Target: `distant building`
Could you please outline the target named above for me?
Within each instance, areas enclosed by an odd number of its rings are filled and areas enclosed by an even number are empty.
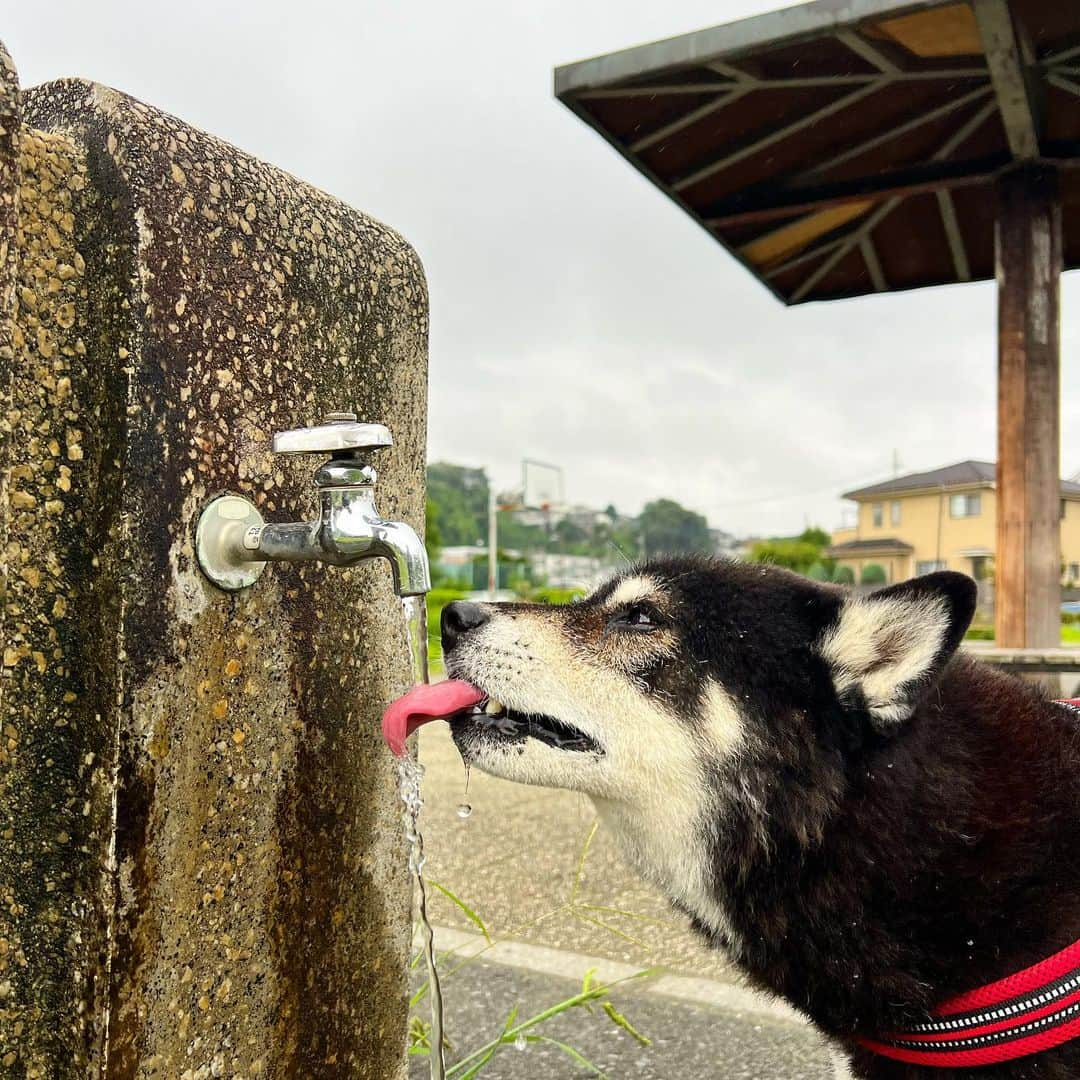
[[[857,582],[867,564],[881,565],[889,583],[941,569],[957,570],[980,580],[992,579],[996,540],[996,465],[990,462],[966,461],[927,472],[911,474],[846,493],[843,497],[857,503],[856,525],[835,530],[825,554],[842,566],[851,567]],[[1063,582],[1080,584],[1080,483],[1062,480],[1060,505]]]
[[[604,512],[582,505],[558,505],[546,509],[529,507],[513,510],[518,521],[525,525],[554,528],[564,520],[568,520],[588,534],[598,525],[611,525],[611,520]]]
[[[554,588],[574,588],[589,591],[610,576],[614,569],[610,563],[592,556],[564,554],[552,552],[534,552],[527,556],[532,571],[535,578]]]

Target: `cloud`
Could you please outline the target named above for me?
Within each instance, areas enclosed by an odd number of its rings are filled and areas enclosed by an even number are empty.
[[[718,246],[550,95],[554,65],[711,24],[719,12],[714,0],[664,5],[636,2],[412,2],[213,4],[199,0],[163,19],[155,4],[56,0],[48,5],[20,4],[6,14],[4,33],[25,85],[66,74],[86,74],[167,109],[325,188],[404,232],[425,259],[432,301],[430,453],[434,457],[487,466],[501,487],[516,482],[525,455],[562,463],[570,499],[634,511],[649,499],[668,495],[708,515],[711,524],[742,533],[787,532],[811,522],[838,523],[842,489],[891,474],[893,449],[911,470],[995,453],[995,297],[991,283],[785,309]],[[1080,372],[1068,359],[1080,351],[1080,282],[1067,279],[1063,291],[1063,457],[1067,471],[1080,469]],[[721,17],[731,19],[781,6],[759,0],[726,0]]]

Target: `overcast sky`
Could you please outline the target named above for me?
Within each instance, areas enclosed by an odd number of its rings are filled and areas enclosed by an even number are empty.
[[[284,168],[396,227],[417,247],[427,270],[432,305],[430,457],[486,467],[502,488],[517,483],[522,456],[562,463],[569,499],[634,512],[648,499],[668,495],[707,515],[711,524],[743,535],[798,531],[807,520],[831,528],[840,522],[842,489],[891,475],[893,451],[910,471],[995,454],[995,295],[987,283],[786,309],[689,219],[551,96],[551,72],[558,64],[784,6],[767,0],[532,0],[258,3],[52,0],[5,5],[0,31],[27,86],[67,74],[89,77],[131,93]],[[1080,470],[1080,278],[1077,273],[1063,285],[1063,471]]]

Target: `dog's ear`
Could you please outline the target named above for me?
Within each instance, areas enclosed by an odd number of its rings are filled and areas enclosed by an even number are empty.
[[[974,614],[977,591],[973,580],[959,573],[943,571],[920,577],[878,591],[866,597],[846,597],[836,618],[819,639],[818,651],[829,666],[837,694],[842,704],[868,712],[875,727],[886,734],[911,716],[924,690],[933,683],[959,644]]]

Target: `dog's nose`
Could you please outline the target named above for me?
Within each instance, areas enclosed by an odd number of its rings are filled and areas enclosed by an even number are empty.
[[[461,636],[485,624],[491,618],[489,610],[479,604],[463,601],[456,601],[448,604],[443,608],[441,619],[441,630],[443,649],[449,651],[453,649]]]

